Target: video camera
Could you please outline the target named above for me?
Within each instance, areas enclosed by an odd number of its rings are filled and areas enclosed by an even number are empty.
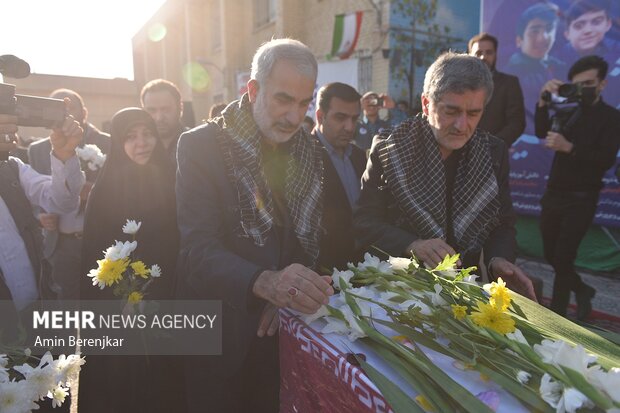
[[[0,114],[17,115],[19,126],[26,126],[50,128],[61,124],[66,116],[66,111],[64,101],[59,99],[48,98],[15,94],[15,85],[4,83],[0,83]],[[27,77],[30,73],[30,67],[26,62],[12,55],[4,55],[0,57],[0,73],[4,76],[16,78],[20,78]]]
[[[546,102],[555,113],[551,118],[551,131],[563,134],[565,134],[568,130],[577,120],[581,115],[582,110],[580,105],[584,100],[584,96],[587,96],[592,88],[586,87],[578,83],[566,83],[559,86],[557,97],[546,91],[541,94],[541,99]]]
[[[555,99],[547,90],[541,96],[543,100],[549,103],[561,104],[578,103],[593,101],[595,97],[595,87],[589,86],[585,86],[580,83],[564,83],[558,87],[558,98]]]
[[[375,97],[377,98],[374,98],[369,101],[369,105],[383,107],[384,101],[384,99],[380,97]]]

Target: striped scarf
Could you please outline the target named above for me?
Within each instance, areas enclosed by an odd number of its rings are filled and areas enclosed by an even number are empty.
[[[219,134],[218,140],[222,150],[228,176],[237,189],[241,215],[241,225],[244,237],[251,237],[257,246],[263,246],[274,223],[274,201],[262,167],[261,140],[264,139],[254,120],[248,96],[246,94],[238,101],[230,104],[216,121],[225,133]],[[322,193],[323,169],[321,147],[301,127],[291,139],[290,160],[287,169],[285,187],[285,198],[295,233],[302,247],[314,264],[318,256],[320,227],[322,212]]]
[[[384,171],[387,184],[406,220],[421,239],[440,238],[446,240],[447,221],[446,206],[446,176],[438,145],[427,119],[420,115],[405,121],[378,142],[379,159]],[[456,177],[452,194],[452,216],[454,235],[457,245],[451,246],[462,254],[480,250],[492,230],[498,225],[500,207],[498,182],[494,174],[488,135],[477,129],[473,136],[462,149],[463,153],[458,163]]]

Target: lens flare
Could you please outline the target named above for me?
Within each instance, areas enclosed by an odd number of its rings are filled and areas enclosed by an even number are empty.
[[[186,83],[194,90],[199,92],[203,92],[207,90],[210,86],[211,80],[210,76],[206,69],[200,64],[196,62],[190,62],[184,66],[183,71],[183,77]]]
[[[158,42],[164,39],[167,33],[167,29],[166,26],[160,23],[154,23],[149,27],[148,32],[148,38],[153,42]]]

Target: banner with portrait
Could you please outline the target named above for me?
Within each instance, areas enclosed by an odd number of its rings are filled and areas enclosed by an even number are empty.
[[[519,78],[524,95],[527,125],[524,133],[510,149],[511,175],[511,189],[515,209],[520,215],[540,215],[540,200],[544,192],[554,153],[543,145],[534,132],[534,111],[544,83],[554,78],[568,83],[567,72],[575,61],[584,55],[596,54],[604,58],[608,64],[607,84],[602,93],[603,101],[620,110],[620,1],[606,0],[483,0],[481,7],[481,29],[497,37],[499,41],[497,70],[515,75]],[[620,186],[615,172],[620,166],[620,152],[615,166],[606,173],[594,223],[603,226],[620,227]]]

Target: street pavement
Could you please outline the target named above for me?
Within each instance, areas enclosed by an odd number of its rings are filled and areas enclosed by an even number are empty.
[[[620,273],[596,273],[578,268],[577,271],[581,276],[584,282],[590,285],[596,289],[596,294],[592,302],[594,310],[601,311],[605,313],[620,317]],[[530,275],[537,277],[543,280],[543,296],[550,298],[552,294],[552,287],[554,276],[553,268],[544,261],[537,258],[525,257],[518,257],[516,264]],[[571,303],[575,304],[574,294],[571,294]]]

